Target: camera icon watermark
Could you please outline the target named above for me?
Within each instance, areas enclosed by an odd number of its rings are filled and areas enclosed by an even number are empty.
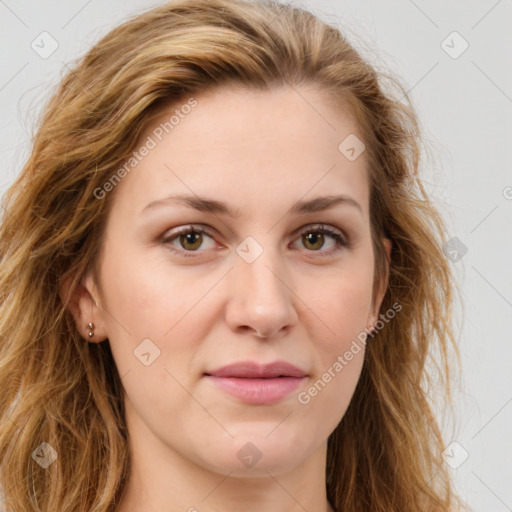
[[[46,31],[42,31],[31,43],[31,48],[43,59],[47,59],[58,49],[59,45],[56,39],[50,34]]]
[[[454,441],[448,445],[442,453],[443,460],[453,469],[456,469],[462,465],[469,457],[469,453],[465,450],[463,446],[458,443],[459,442]]]
[[[253,467],[262,457],[262,453],[252,442],[247,442],[237,453],[237,458],[248,468]]]
[[[134,350],[133,352],[136,358],[145,366],[149,366],[160,356],[161,352],[157,345],[149,339],[144,339]]]
[[[457,31],[452,31],[441,43],[441,47],[452,59],[456,59],[460,57],[468,48],[469,44],[465,38]]]
[[[33,451],[31,455],[33,460],[39,464],[43,469],[47,469],[51,464],[57,460],[58,456],[57,452],[49,443],[43,442]]]
[[[247,263],[251,263],[255,261],[263,252],[263,247],[251,236],[246,238],[237,246],[236,251],[239,256]]]
[[[338,149],[349,161],[354,161],[364,152],[366,148],[364,143],[354,134],[350,134],[339,144]]]
[[[468,251],[467,247],[460,239],[456,237],[452,237],[443,247],[443,251],[447,258],[451,260],[452,262],[456,262],[460,260]]]

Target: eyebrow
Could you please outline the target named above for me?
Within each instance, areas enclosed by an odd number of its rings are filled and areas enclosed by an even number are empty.
[[[232,218],[240,217],[241,213],[239,209],[234,209],[222,202],[197,195],[174,195],[153,201],[146,205],[143,209],[141,213],[145,212],[156,207],[177,203],[199,211],[228,216]],[[320,197],[305,201],[299,201],[292,206],[289,213],[296,214],[302,214],[313,213],[326,210],[338,205],[347,205],[357,208],[362,215],[363,210],[360,204],[353,198],[347,195],[332,195],[328,196]]]

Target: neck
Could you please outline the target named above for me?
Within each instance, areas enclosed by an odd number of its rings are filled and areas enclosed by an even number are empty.
[[[287,471],[280,472],[263,469],[257,476],[245,475],[237,470],[221,473],[191,460],[149,436],[139,437],[139,444],[130,446],[131,460],[131,472],[122,497],[118,512],[134,512],[142,510],[146,512],[172,512],[176,511],[191,512],[238,512],[242,509],[246,512],[305,512],[334,512],[327,501],[325,479],[326,455],[327,443],[322,443],[316,451],[298,465]]]

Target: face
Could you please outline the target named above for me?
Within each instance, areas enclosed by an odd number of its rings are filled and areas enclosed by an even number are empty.
[[[294,468],[326,447],[327,438],[342,418],[350,402],[362,368],[365,348],[360,335],[376,321],[382,295],[372,297],[374,266],[369,213],[369,186],[364,152],[354,161],[338,148],[350,133],[362,139],[361,132],[346,110],[335,109],[325,94],[309,88],[284,88],[263,92],[225,87],[195,96],[196,104],[190,109],[175,105],[161,113],[141,137],[139,146],[150,148],[111,193],[116,195],[108,220],[99,265],[98,284],[89,275],[84,285],[99,304],[91,309],[90,301],[81,302],[81,328],[91,320],[96,324],[93,342],[108,339],[124,386],[127,422],[132,442],[143,446],[146,454],[177,456],[219,473],[265,475],[267,471],[278,473]],[[171,129],[161,130],[177,109],[179,113]],[[330,203],[317,198],[346,197]],[[223,371],[218,369],[237,363],[245,364]]]

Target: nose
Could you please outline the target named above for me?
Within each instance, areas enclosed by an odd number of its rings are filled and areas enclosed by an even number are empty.
[[[276,252],[266,248],[261,255],[252,263],[248,263],[241,259],[237,260],[233,269],[228,275],[229,298],[226,311],[226,320],[230,328],[236,332],[249,332],[261,338],[272,338],[280,335],[289,330],[296,324],[298,317],[295,306],[296,295],[293,291],[293,285],[290,281],[289,274],[279,260]]]

